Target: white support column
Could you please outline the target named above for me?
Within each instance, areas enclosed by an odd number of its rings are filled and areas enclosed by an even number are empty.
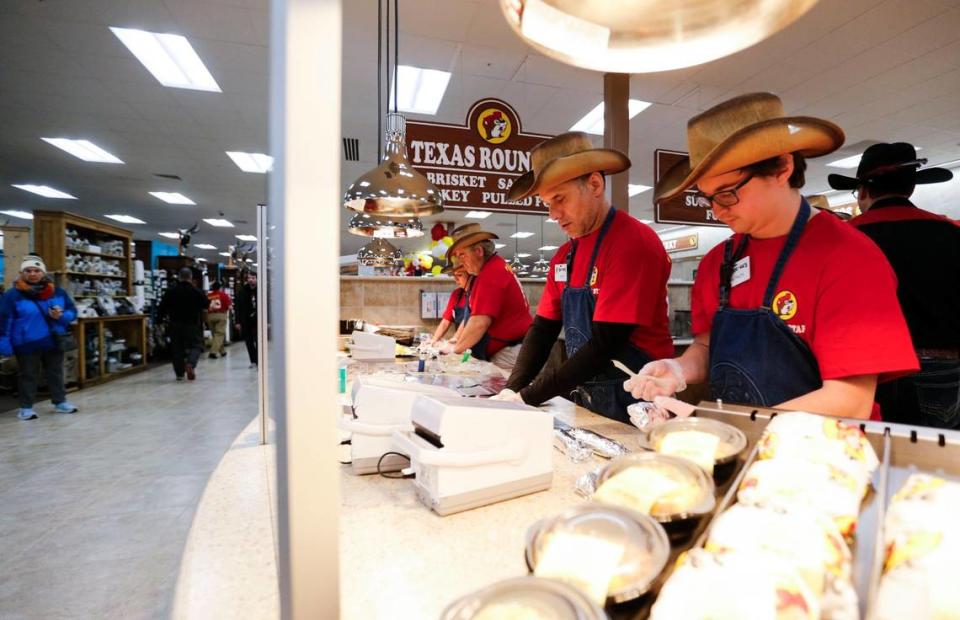
[[[336,295],[329,294],[339,288],[340,145],[341,40],[342,27],[341,0],[272,0],[270,143],[275,162],[270,181],[270,221],[277,228],[271,236],[274,280],[272,323],[273,334],[271,403],[277,423],[279,569],[282,618],[300,620],[339,617],[338,529],[339,497],[338,465],[329,447],[336,445],[336,329],[339,308]]]

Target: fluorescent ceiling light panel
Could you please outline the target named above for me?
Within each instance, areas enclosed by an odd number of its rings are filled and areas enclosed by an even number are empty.
[[[218,248],[217,247],[210,244],[204,244],[195,244],[194,247],[198,249],[207,250],[215,250]]]
[[[179,239],[180,237],[179,233],[173,232],[161,232],[160,231],[159,236],[171,239]]]
[[[435,115],[443,98],[451,76],[449,72],[404,65],[400,65],[397,70],[390,96],[390,102],[394,101],[394,92],[398,92],[397,103],[400,112],[406,112],[429,115]]]
[[[652,187],[640,184],[628,184],[628,195],[631,197],[652,189]]]
[[[466,218],[475,219],[484,219],[492,215],[492,212],[486,211],[473,210],[468,212],[465,216]]]
[[[245,241],[257,241],[257,237],[253,235],[235,235],[235,236],[238,240]]]
[[[531,256],[531,254],[527,253],[518,253],[516,256],[520,258],[527,258]]]
[[[126,224],[145,224],[146,222],[135,217],[127,215],[109,214],[104,216],[104,217]]]
[[[178,192],[149,192],[149,194],[169,204],[180,205],[193,205],[197,204],[193,200]]]
[[[539,251],[552,251],[558,249],[558,246],[552,245],[546,245],[539,248]]]
[[[51,138],[43,137],[42,140],[84,161],[90,162],[103,163],[123,164],[124,162],[115,156],[91,142],[87,140],[79,140],[64,138]]]
[[[76,199],[76,197],[61,191],[45,185],[21,184],[14,184],[13,187],[39,195],[47,198],[68,199]]]
[[[230,252],[219,252],[219,255],[222,256],[228,257],[232,255],[231,254]]]
[[[211,92],[222,92],[219,86],[187,39],[180,35],[148,32],[143,30],[112,27],[109,28],[159,82],[165,86]]]
[[[599,135],[603,135],[604,131],[604,101],[597,105],[571,127],[569,131],[582,131],[590,134]],[[628,103],[628,118],[631,119],[650,106],[652,103],[634,99],[630,99]]]
[[[506,244],[499,243],[495,243],[495,248],[497,249],[501,249],[507,246],[506,245]]]
[[[264,174],[272,170],[273,162],[273,158],[268,155],[261,153],[233,152],[225,152],[243,172]]]
[[[534,235],[534,232],[518,231],[511,235],[510,238],[523,239],[528,238]]]
[[[211,218],[202,220],[212,226],[219,227],[234,227],[234,225],[230,222],[228,220],[222,219]]]
[[[547,218],[546,221],[547,223],[551,223],[556,224],[557,222],[557,220],[551,218]]]
[[[199,257],[195,259],[199,262],[207,262],[207,259],[206,259],[202,257]]]
[[[22,219],[33,220],[34,218],[33,214],[30,212],[19,210],[3,210],[5,211],[0,211],[0,213],[13,217]]]

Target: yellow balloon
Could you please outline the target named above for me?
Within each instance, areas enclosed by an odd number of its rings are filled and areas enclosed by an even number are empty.
[[[431,272],[433,275],[438,276],[442,274],[442,267],[438,265],[437,266],[433,266]]]
[[[433,262],[433,257],[427,254],[425,254],[420,256],[420,264],[426,269],[431,269]]]
[[[446,236],[442,238],[442,242],[448,247],[452,245],[454,241],[452,237],[450,236]]]

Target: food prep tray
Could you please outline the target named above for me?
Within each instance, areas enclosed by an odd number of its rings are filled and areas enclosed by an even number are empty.
[[[861,618],[869,620],[872,615],[883,562],[883,525],[886,508],[893,495],[900,489],[911,474],[919,471],[950,478],[960,478],[960,432],[875,421],[843,419],[845,423],[861,428],[876,452],[881,464],[871,479],[871,490],[862,504],[856,535],[852,545],[854,582],[859,600]],[[757,443],[771,418],[779,413],[776,409],[748,407],[702,401],[693,415],[725,422],[741,430],[747,436],[748,446],[737,463],[736,471],[725,484],[717,486],[717,507],[686,542],[673,546],[667,568],[650,589],[650,594],[632,603],[607,609],[612,620],[630,620],[647,618],[657,593],[672,571],[680,554],[705,542],[714,517],[736,502],[737,490],[744,475],[757,454]]]

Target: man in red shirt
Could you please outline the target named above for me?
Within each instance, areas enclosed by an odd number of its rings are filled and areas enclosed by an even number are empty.
[[[211,285],[211,289],[207,294],[209,302],[207,322],[212,332],[212,343],[209,356],[210,359],[217,359],[217,357],[226,355],[224,344],[227,326],[229,325],[229,312],[232,302],[229,296],[221,288],[220,281],[214,281]]]
[[[621,389],[627,375],[611,364],[616,359],[636,371],[653,359],[674,355],[667,314],[667,286],[671,265],[660,238],[646,225],[610,205],[605,196],[605,174],[614,174],[630,168],[630,159],[618,151],[594,148],[587,134],[567,133],[541,143],[531,153],[532,171],[516,180],[508,196],[515,201],[537,194],[548,207],[550,215],[571,239],[554,254],[535,321],[526,337],[516,366],[501,397],[537,405],[558,395],[572,397],[579,404],[612,419],[628,422],[627,406],[635,401]],[[543,368],[562,328],[565,335],[566,362],[553,369]]]
[[[445,343],[441,351],[460,354],[469,349],[475,358],[490,361],[496,365],[507,370],[513,367],[520,344],[532,321],[528,303],[518,280],[505,260],[496,254],[492,239],[498,239],[497,235],[481,230],[480,224],[467,224],[454,230],[452,234],[454,241],[447,253],[447,260],[463,266],[473,279],[467,303],[467,320],[455,343]]]
[[[944,168],[920,168],[927,160],[918,158],[914,146],[907,143],[880,144],[870,146],[863,154],[855,178],[832,174],[827,179],[833,189],[854,191],[863,214],[849,222],[875,242],[890,263],[898,279],[897,292],[921,366],[920,373],[878,386],[877,397],[884,420],[944,428],[960,428],[960,304],[960,226],[952,220],[917,207],[910,200],[916,185],[951,181],[954,173]]]
[[[645,400],[685,389],[686,384],[709,381],[711,396],[727,402],[801,410],[852,418],[871,417],[877,383],[914,372],[919,366],[896,295],[896,277],[880,251],[868,238],[829,213],[813,212],[798,190],[804,185],[805,158],[825,155],[840,147],[845,137],[841,129],[829,121],[807,117],[786,117],[780,99],[770,93],[756,93],[731,99],[691,119],[688,124],[689,159],[670,169],[655,190],[655,200],[672,197],[696,184],[698,201],[736,234],[707,254],[700,265],[692,295],[694,343],[680,358],[653,361],[623,387]]]

